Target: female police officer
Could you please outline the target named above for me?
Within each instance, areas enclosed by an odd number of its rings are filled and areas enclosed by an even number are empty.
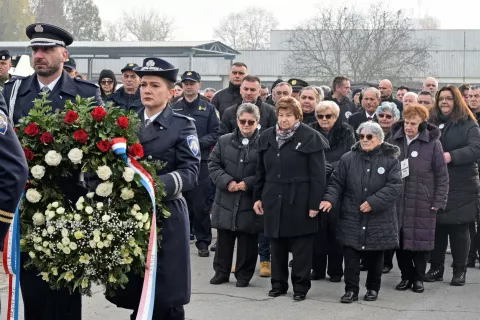
[[[158,173],[167,197],[163,200],[172,215],[163,222],[161,232],[162,244],[158,254],[158,263],[156,277],[156,287],[153,316],[154,320],[171,320],[184,319],[184,305],[189,303],[191,290],[190,285],[189,232],[189,220],[186,202],[182,195],[182,191],[187,191],[196,186],[200,160],[200,151],[195,126],[192,119],[173,112],[168,102],[172,98],[174,91],[174,84],[179,70],[169,63],[159,58],[148,58],[144,60],[143,66],[134,69],[138,76],[142,78],[140,88],[141,100],[144,107],[138,112],[143,124],[139,139],[144,148],[145,157],[150,160],[158,160],[166,164]],[[140,277],[132,275],[129,279],[129,283],[126,289],[117,291],[117,295],[111,299],[117,306],[135,310],[130,319],[135,319],[138,309],[143,282]]]

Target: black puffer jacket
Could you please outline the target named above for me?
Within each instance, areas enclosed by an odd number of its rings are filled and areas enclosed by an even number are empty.
[[[401,193],[402,184],[400,164],[397,158],[400,153],[399,148],[385,142],[379,147],[372,151],[367,153],[362,150],[358,141],[351,150],[342,157],[330,180],[324,199],[335,205],[341,201],[340,216],[337,232],[337,236],[340,242],[345,246],[351,247],[357,250],[374,251],[390,250],[398,247],[398,225],[396,209],[396,202]],[[359,208],[366,200],[372,208],[372,212],[362,213]]]
[[[242,141],[243,137],[239,134],[239,130],[235,128],[234,132],[220,137],[213,151],[210,156],[208,166],[211,178],[216,186],[215,200],[212,209],[212,227],[218,229],[243,232],[248,233],[255,234],[263,231],[263,217],[256,215],[253,209],[253,188],[258,155],[258,129],[249,140],[248,146],[243,146]],[[228,192],[228,184],[232,181],[239,182],[244,181],[247,186],[247,191]]]
[[[220,115],[220,118],[222,118],[224,111],[229,107],[233,105],[238,104],[242,102],[242,98],[240,94],[240,86],[235,86],[230,82],[228,87],[217,92],[214,96],[211,103],[215,106]]]

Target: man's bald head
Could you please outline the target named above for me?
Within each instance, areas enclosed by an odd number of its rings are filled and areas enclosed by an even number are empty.
[[[435,97],[435,95],[438,90],[438,82],[435,78],[431,77],[429,77],[425,79],[423,85],[423,90],[430,91]]]
[[[392,96],[393,90],[393,86],[390,80],[386,79],[383,80],[379,82],[379,89],[381,93],[381,96],[382,100],[386,100],[390,98]]]

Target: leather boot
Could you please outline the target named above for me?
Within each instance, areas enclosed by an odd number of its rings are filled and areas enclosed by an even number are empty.
[[[453,271],[453,276],[451,281],[451,285],[454,286],[463,286],[465,285],[466,277],[466,268],[460,268],[456,267]]]
[[[438,266],[436,267],[431,267],[429,271],[425,274],[424,281],[427,282],[443,281],[444,266]]]

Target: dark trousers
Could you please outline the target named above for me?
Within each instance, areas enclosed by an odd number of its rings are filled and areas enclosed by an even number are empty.
[[[202,161],[200,166],[199,183],[196,187],[184,194],[188,204],[190,216],[193,216],[193,228],[196,239],[196,248],[201,249],[208,248],[212,240],[211,223],[210,214],[208,210],[209,194],[210,192],[211,180],[208,174],[207,161]]]
[[[51,290],[47,282],[43,281],[41,276],[38,276],[39,271],[34,269],[25,270],[24,267],[28,255],[21,253],[21,267],[20,282],[24,307],[24,320],[81,320],[82,314],[82,302],[81,295],[76,291],[71,295],[68,289],[64,288],[59,290]]]
[[[400,249],[396,251],[398,265],[401,272],[401,276],[402,280],[415,281],[422,281],[425,275],[427,263],[428,252],[424,251],[413,251]]]
[[[434,268],[444,267],[445,259],[445,254],[448,243],[448,239],[450,239],[450,245],[454,268],[465,268],[466,266],[469,250],[470,243],[469,224],[457,224],[453,225],[441,224],[436,224],[435,239],[435,246],[430,255],[431,259],[431,267]]]
[[[382,272],[384,261],[384,251],[360,251],[350,247],[344,247],[345,271],[344,269],[345,292],[350,291],[359,294],[360,269],[359,266],[361,257],[364,258],[363,262],[368,271],[365,285],[367,290],[374,290],[378,292],[380,289]]]
[[[270,247],[270,239],[264,236],[263,232],[258,235],[258,253],[260,258],[260,262],[269,261],[271,260]]]
[[[388,267],[390,269],[394,268],[393,267],[393,258],[395,254],[395,250],[388,250],[384,251],[384,267]]]
[[[478,229],[475,222],[469,224],[470,243],[470,247],[468,259],[475,262],[478,259],[480,247],[480,232],[478,232]]]
[[[185,320],[185,314],[184,307],[182,306],[177,306],[175,307],[164,307],[160,308],[154,307],[153,316],[152,315],[152,320]],[[131,320],[135,320],[137,315],[138,310],[134,310],[134,311],[131,316],[130,315]]]
[[[288,291],[288,279],[289,273],[288,262],[289,252],[292,252],[293,258],[291,274],[291,279],[294,292],[303,293],[307,293],[311,286],[310,273],[312,266],[313,242],[314,234],[292,237],[271,238],[271,267],[272,275],[271,280],[272,288],[284,291]]]
[[[326,271],[331,278],[342,278],[343,274],[343,246],[336,240],[336,224],[332,221],[325,219],[323,226],[316,235],[315,233],[314,239],[312,268],[316,274],[322,277],[325,276]],[[328,269],[327,266],[327,260],[328,262]]]
[[[228,230],[223,230],[217,229],[217,247],[213,262],[213,267],[216,275],[227,278],[229,278],[232,266],[232,260],[234,251],[235,241],[237,239],[237,252],[235,274],[236,280],[240,279],[250,281],[254,274],[257,260],[258,248],[258,235],[241,232],[236,232]]]

